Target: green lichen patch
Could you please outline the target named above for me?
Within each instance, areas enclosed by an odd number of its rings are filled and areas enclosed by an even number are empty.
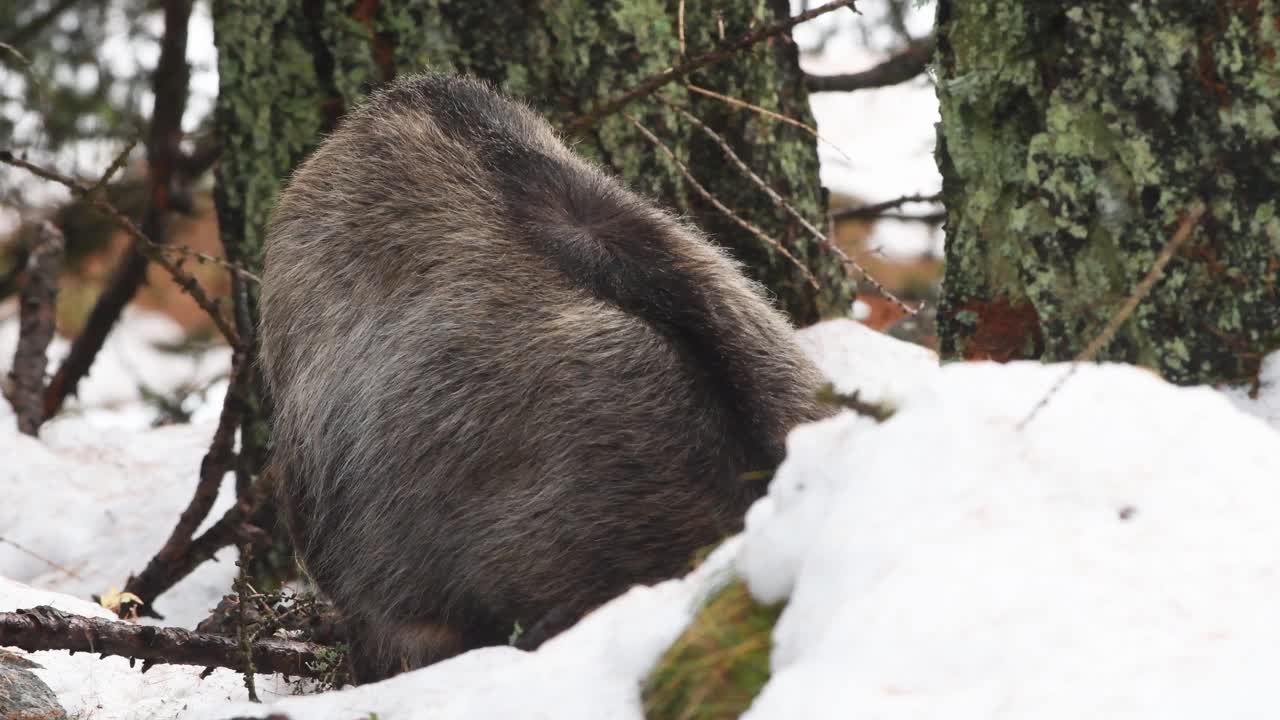
[[[1101,358],[1151,366],[1176,383],[1236,382],[1256,371],[1256,356],[1276,348],[1263,340],[1280,332],[1280,262],[1273,223],[1280,168],[1273,160],[1280,147],[1280,64],[1277,60],[1277,0],[1242,3],[1115,3],[1093,0],[1066,4],[1015,0],[941,1],[938,93],[941,103],[939,159],[948,214],[947,272],[939,325],[944,354],[973,357],[982,308],[1029,302],[1039,320],[1040,342],[1023,342],[1023,357],[1069,360],[1088,344],[1135,289],[1195,201],[1206,202],[1211,211]]]

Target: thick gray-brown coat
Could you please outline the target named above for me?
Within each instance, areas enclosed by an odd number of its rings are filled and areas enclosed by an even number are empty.
[[[571,620],[629,587],[681,574],[693,552],[740,528],[743,511],[764,489],[741,475],[777,464],[789,428],[824,414],[814,399],[819,374],[794,345],[790,327],[728,258],[701,235],[571,152],[536,113],[475,81],[439,74],[400,80],[351,114],[296,172],[276,207],[267,245],[262,295],[261,360],[274,405],[274,464],[297,551],[312,578],[352,620],[354,658],[363,681],[484,645],[505,642],[516,622],[526,627],[552,615]]]

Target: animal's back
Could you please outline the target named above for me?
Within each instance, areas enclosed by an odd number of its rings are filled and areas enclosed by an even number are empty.
[[[693,551],[734,530],[762,486],[741,480],[742,472],[767,468],[779,459],[787,429],[821,414],[812,397],[818,377],[791,342],[790,329],[724,256],[694,232],[570,153],[536,114],[473,81],[430,74],[398,83],[349,116],[296,173],[279,202],[269,235],[262,298],[262,363],[275,406],[275,465],[297,548],[310,574],[355,623],[354,645],[367,679],[428,662],[470,647],[503,642],[517,622],[526,628],[557,608],[589,609],[631,585],[677,575]]]

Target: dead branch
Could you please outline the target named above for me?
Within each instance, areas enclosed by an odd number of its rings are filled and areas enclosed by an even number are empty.
[[[235,434],[245,410],[242,395],[244,382],[249,370],[243,351],[239,350],[233,355],[231,374],[221,414],[209,449],[202,459],[196,488],[192,498],[163,546],[141,572],[128,578],[124,592],[133,594],[142,599],[143,607],[135,608],[122,604],[120,613],[123,618],[131,609],[152,617],[160,617],[151,606],[157,596],[177,581],[168,579],[180,568],[185,567],[184,559],[189,553],[195,531],[208,515],[216,499],[221,481],[233,466]]]
[[[595,107],[565,123],[565,133],[577,133],[593,125],[603,118],[618,112],[633,101],[649,96],[665,85],[704,67],[718,63],[755,44],[790,31],[794,26],[835,10],[856,5],[854,0],[836,0],[803,13],[759,27],[731,41],[722,44],[718,47],[656,74],[641,82],[631,89],[599,103]]]
[[[925,72],[932,58],[935,46],[935,39],[931,36],[915,43],[870,69],[855,73],[823,76],[819,75],[805,75],[805,85],[810,93],[831,92],[847,92],[896,85],[910,80]]]
[[[143,217],[142,228],[131,233],[136,239],[93,307],[80,334],[74,339],[67,357],[59,368],[45,395],[45,415],[54,415],[88,371],[124,308],[145,281],[149,261],[160,255],[143,249],[154,244],[149,238],[163,238],[166,218],[172,206],[171,189],[179,142],[182,136],[181,121],[187,102],[190,71],[186,61],[187,35],[192,0],[167,0],[164,4],[164,28],[159,56],[152,80],[155,100],[147,143],[147,157],[149,168],[149,203]],[[175,280],[189,291],[195,280],[184,272],[175,275]],[[107,201],[88,193],[95,206]]]
[[[842,149],[837,145],[819,134],[815,128],[794,118],[743,100],[707,89],[692,83],[687,83],[683,86],[690,91],[721,101],[731,106],[746,109],[777,121],[799,128],[833,149],[847,161],[852,162],[852,158]]]
[[[95,197],[90,199],[94,207],[111,217],[117,225],[128,233],[135,241],[134,249],[142,253],[165,269],[179,286],[209,315],[231,347],[240,347],[240,342],[238,335],[221,313],[216,302],[210,298],[196,279],[184,270],[179,263],[168,259],[165,254],[173,250],[153,241],[126,215],[102,197]],[[0,150],[0,162],[22,168],[39,177],[64,185],[79,197],[87,197],[88,188],[75,179],[41,167],[17,157],[10,150]],[[52,385],[45,398],[47,411],[49,406]],[[117,285],[113,280],[104,295]],[[62,404],[60,399],[54,410]],[[123,269],[117,267],[117,274]]]
[[[53,650],[96,653],[102,657],[117,656],[143,661],[142,672],[159,663],[239,670],[242,657],[236,641],[226,636],[196,633],[180,628],[148,626],[128,622],[85,617],[63,612],[49,606],[0,613],[0,646],[14,646],[30,652]],[[251,655],[258,672],[300,677],[323,677],[313,667],[325,664],[317,661],[334,650],[325,646],[276,638],[264,638],[251,643]]]
[[[56,570],[73,577],[84,579],[79,573],[49,559],[10,539],[0,536],[0,544],[6,544],[23,553],[43,563]]]
[[[630,115],[624,113],[624,117],[651,143],[660,150],[673,162],[680,173],[704,199],[731,220],[776,250],[801,271],[807,282],[813,289],[818,290],[819,285],[811,270],[801,262],[777,240],[771,237],[758,227],[743,218],[722,203],[697,180],[690,171],[661,140]]]
[[[1196,202],[1183,219],[1171,240],[1162,250],[1147,273],[1134,289],[1104,328],[1075,359],[1077,363],[1090,361],[1112,340],[1119,329],[1129,318],[1139,304],[1149,293],[1163,273],[1171,259],[1185,244],[1200,221],[1207,208],[1202,202]]]
[[[740,172],[755,184],[780,208],[807,230],[821,247],[835,254],[848,266],[853,268],[879,292],[905,312],[913,316],[918,313],[918,308],[912,308],[885,287],[870,274],[868,270],[841,250],[826,233],[819,230],[792,205],[788,202],[764,180],[750,168],[720,135],[687,110],[663,99],[667,105],[712,139],[720,148],[723,154],[737,167]]]
[[[233,587],[237,595],[237,642],[241,663],[240,668],[249,699],[253,702],[260,702],[256,690],[255,676],[256,668],[253,658],[253,644],[257,639],[248,619],[249,615],[251,589],[246,575],[251,555],[250,545],[246,543],[241,546],[240,557],[237,562],[239,571]]]
[[[906,204],[913,203],[937,203],[941,201],[941,192],[928,195],[916,194],[902,196],[887,201],[851,208],[844,208],[831,212],[834,220],[859,219],[873,220],[882,218],[910,219],[910,216],[895,217],[887,215],[888,211],[895,210]]]
[[[56,322],[56,301],[65,243],[62,232],[51,222],[45,220],[38,227],[28,255],[20,302],[20,330],[12,369],[10,373],[11,387],[7,393],[16,413],[19,432],[35,436],[45,417],[42,400],[47,362],[47,348],[54,335]]]
[[[1068,369],[1051,387],[1017,426],[1018,431],[1024,429],[1074,375],[1081,364],[1092,360],[1111,340],[1154,286],[1173,257],[1189,239],[1206,210],[1204,202],[1197,200],[1180,223],[1172,238],[1162,250],[1143,279],[1137,284],[1116,313],[1112,316],[1104,328],[1076,357]]]
[[[259,528],[265,521],[271,508],[267,500],[274,492],[272,477],[269,473],[262,473],[251,487],[245,497],[241,498],[204,532],[187,543],[183,552],[166,557],[159,562],[154,558],[140,575],[129,577],[125,590],[138,596],[146,603],[139,613],[157,617],[151,605],[155,599],[187,576],[203,563],[213,558],[221,548],[246,541],[260,541],[263,533]],[[120,608],[122,616],[135,607],[131,604]]]

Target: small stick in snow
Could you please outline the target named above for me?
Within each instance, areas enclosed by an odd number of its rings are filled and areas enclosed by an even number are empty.
[[[83,579],[81,575],[75,571],[51,560],[27,548],[20,544],[0,535],[0,543],[8,545],[25,554],[39,561],[44,563],[52,568],[72,577]]]
[[[255,674],[256,670],[252,650],[255,635],[250,627],[247,611],[250,600],[250,592],[247,574],[251,556],[250,543],[243,543],[240,549],[240,559],[236,562],[239,570],[234,586],[237,596],[236,609],[237,643],[241,659],[241,670],[249,699],[253,702],[260,702],[256,691]]]
[[[226,636],[196,633],[180,628],[160,627],[81,616],[63,612],[49,606],[0,613],[0,646],[14,646],[30,652],[50,650],[97,653],[103,657],[119,656],[143,661],[143,673],[156,663],[216,667],[238,670],[243,666],[243,655],[236,640]],[[323,675],[314,668],[324,664],[316,661],[333,650],[325,646],[277,638],[264,638],[251,643],[251,655],[258,673],[278,673],[296,677],[319,678]]]
[[[59,280],[65,248],[63,233],[52,223],[44,220],[38,227],[28,256],[20,303],[20,332],[10,377],[11,386],[6,388],[6,393],[16,413],[19,432],[35,436],[44,419],[43,397],[48,345],[54,336],[56,321],[55,314]]]
[[[1162,250],[1149,270],[1104,328],[1074,360],[1070,367],[1048,391],[1017,426],[1019,431],[1025,428],[1076,372],[1080,364],[1092,360],[1113,338],[1123,324],[1152,289],[1173,257],[1189,239],[1207,209],[1202,201],[1196,201],[1181,222],[1174,235]]]

